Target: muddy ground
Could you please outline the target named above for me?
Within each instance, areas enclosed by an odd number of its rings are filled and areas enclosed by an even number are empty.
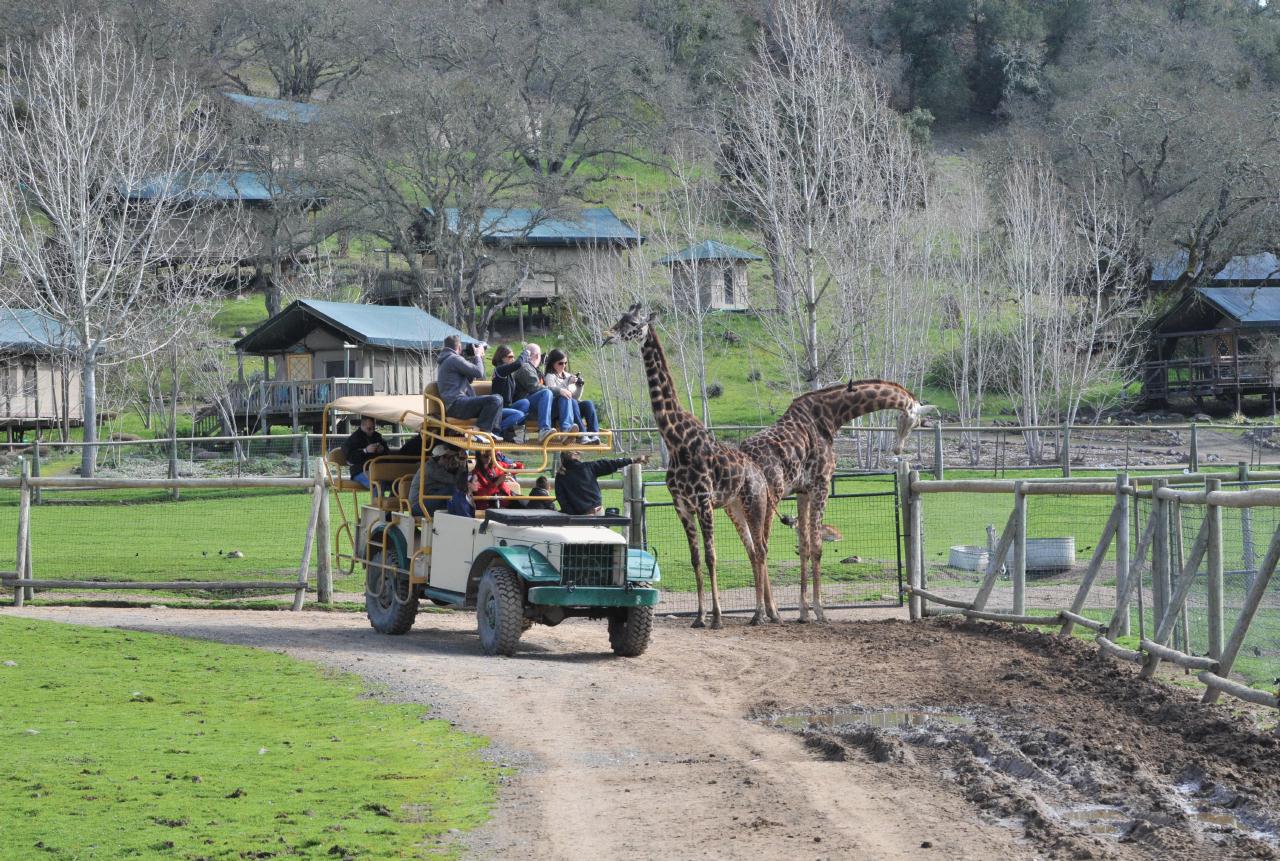
[[[1135,671],[1099,657],[1089,644],[987,624],[905,622],[898,611],[844,612],[830,625],[749,627],[735,617],[721,631],[689,630],[686,620],[660,619],[649,654],[630,661],[611,657],[602,625],[576,621],[530,630],[513,660],[480,656],[471,615],[431,614],[405,637],[382,637],[357,615],[148,609],[30,608],[0,613],[175,633],[267,648],[358,673],[399,699],[430,704],[435,714],[492,739],[491,757],[515,769],[503,782],[492,822],[474,834],[458,836],[464,856],[484,858],[807,858],[811,859],[990,858],[1208,859],[1280,857],[1280,739],[1273,714],[1197,704],[1195,691],[1137,679]],[[903,728],[884,709],[908,711]]]

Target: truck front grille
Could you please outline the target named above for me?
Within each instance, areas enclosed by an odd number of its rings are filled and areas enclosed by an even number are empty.
[[[619,544],[568,544],[561,547],[561,581],[563,585],[586,586],[623,586],[626,566],[626,546]]]

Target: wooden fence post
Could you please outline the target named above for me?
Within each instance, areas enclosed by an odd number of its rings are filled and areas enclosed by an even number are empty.
[[[934,468],[933,472],[936,480],[943,480],[945,475],[944,452],[942,426],[941,422],[934,422]]]
[[[1071,477],[1070,441],[1071,429],[1070,424],[1064,423],[1061,430],[1060,445],[1061,473],[1065,477]]]
[[[1227,678],[1245,638],[1253,618],[1262,600],[1280,557],[1280,527],[1276,528],[1272,538],[1262,565],[1247,595],[1230,637],[1223,649],[1216,675]],[[1205,693],[1201,702],[1212,703],[1217,702],[1221,691],[1211,686]]]
[[[1155,524],[1151,550],[1152,558],[1153,604],[1153,615],[1156,620],[1162,617],[1165,606],[1169,550],[1169,519],[1167,502],[1159,497],[1158,491],[1166,486],[1164,479],[1153,479],[1152,484],[1151,516]]]
[[[177,502],[180,498],[180,490],[176,483],[179,476],[178,465],[178,446],[176,424],[175,424],[170,442],[169,461],[169,476],[175,483],[171,489],[170,494],[172,500]]]
[[[1130,565],[1131,498],[1129,492],[1129,478],[1126,472],[1116,476],[1117,492],[1116,508],[1118,521],[1115,536],[1115,548],[1116,606],[1120,607],[1121,593],[1126,593],[1129,585]],[[1108,632],[1112,636],[1129,636],[1131,627],[1127,606],[1122,616],[1114,621],[1115,629]]]
[[[300,611],[303,607],[305,593],[309,577],[310,561],[317,530],[322,499],[319,486],[312,488],[312,505],[304,542],[297,587],[292,606],[292,611]]]
[[[918,622],[923,617],[924,602],[915,592],[916,588],[921,588],[919,571],[916,567],[914,510],[911,489],[911,478],[916,475],[905,458],[897,463],[897,496],[902,526],[902,551],[906,564],[906,585],[911,587],[906,604],[911,622]]]
[[[31,579],[28,569],[28,564],[31,488],[28,482],[29,474],[29,466],[25,457],[19,457],[19,465],[21,482],[16,552],[16,574],[19,579]],[[33,591],[28,587],[15,584],[14,591],[14,606],[21,607],[27,598],[35,599]]]
[[[41,473],[41,443],[38,430],[33,443],[32,453],[31,470],[32,477],[39,477]],[[32,492],[32,505],[40,505],[42,500],[41,491],[40,487],[33,487]]]
[[[1220,506],[1208,502],[1205,514],[1208,526],[1207,577],[1208,655],[1216,659],[1221,657],[1223,646],[1223,607],[1224,595],[1222,541],[1222,515]],[[1221,480],[1217,478],[1206,478],[1206,492],[1210,494],[1220,491]]]
[[[1240,509],[1241,531],[1241,551],[1242,565],[1245,570],[1246,581],[1250,586],[1256,576],[1257,568],[1256,550],[1252,525],[1252,508],[1247,507]],[[1247,462],[1238,462],[1237,479],[1241,490],[1247,489],[1249,485],[1249,468]]]
[[[333,549],[330,543],[330,509],[329,486],[325,478],[323,465],[318,463],[314,471],[317,478],[317,491],[320,495],[320,502],[316,526],[317,568],[317,600],[324,605],[332,602],[333,579],[332,574],[332,557]]]
[[[624,508],[630,519],[628,530],[628,546],[635,548],[644,548],[644,525],[645,513],[644,508],[643,467],[639,464],[631,464],[624,469],[623,481]]]
[[[1022,481],[1016,481],[1014,487],[1014,507],[1015,529],[1013,540],[1013,563],[1011,572],[1012,584],[1012,613],[1016,615],[1025,615],[1026,557],[1027,527],[1027,499]]]
[[[1184,536],[1181,501],[1174,499],[1169,502],[1170,518],[1170,535],[1171,547],[1169,561],[1169,570],[1170,574],[1166,590],[1166,595],[1173,596],[1178,573],[1184,569]],[[1179,614],[1175,619],[1175,626],[1173,630],[1174,647],[1186,653],[1188,633],[1185,615],[1180,604],[1175,610]]]
[[[1199,472],[1198,430],[1196,422],[1193,420],[1190,425],[1189,438],[1189,469],[1193,472]]]
[[[310,477],[310,469],[311,461],[310,454],[309,431],[303,434],[301,441],[300,477],[306,478]]]

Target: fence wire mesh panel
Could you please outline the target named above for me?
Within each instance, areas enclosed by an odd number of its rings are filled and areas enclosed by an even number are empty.
[[[313,499],[306,489],[274,488],[227,489],[183,488],[179,500],[173,500],[168,489],[116,489],[70,490],[43,488],[41,505],[31,507],[30,544],[34,580],[49,580],[166,583],[180,581],[209,583],[258,581],[284,584],[297,580]],[[18,490],[0,491],[0,531],[12,536],[18,532]],[[16,542],[0,542],[0,567],[11,572],[16,564]],[[213,588],[185,593],[203,597],[223,597],[223,593]],[[311,566],[313,573],[324,548],[312,550]],[[286,593],[287,588],[273,588],[265,593]],[[127,593],[111,592],[110,597],[120,600]]]
[[[891,474],[837,475],[825,510],[821,586],[823,605],[828,608],[900,604],[901,558],[895,477]],[[646,480],[646,542],[660,564],[663,599],[657,611],[668,613],[691,613],[697,610],[696,586],[685,532],[675,512],[665,485]],[[724,612],[755,611],[754,578],[745,549],[732,523],[721,510],[714,517],[720,596]],[[775,519],[769,542],[769,573],[775,602],[780,610],[791,610],[799,607],[799,561],[797,537],[793,529]],[[787,498],[779,508],[779,515],[796,516],[795,498]],[[710,609],[709,592],[706,607]]]
[[[1280,524],[1280,510],[1270,505],[1247,508],[1222,508],[1223,638],[1227,638],[1237,623],[1273,533]],[[1191,552],[1206,514],[1206,506],[1183,503],[1166,513],[1170,576],[1158,582],[1149,551],[1141,569],[1142,587],[1140,606],[1131,607],[1132,637],[1154,637],[1163,609]],[[1273,579],[1253,619],[1231,672],[1250,685],[1275,691],[1280,675],[1280,583]],[[1207,559],[1200,561],[1183,610],[1176,618],[1167,645],[1200,656],[1209,654],[1210,639]],[[1139,531],[1146,528],[1153,511],[1151,499],[1135,499],[1134,548]],[[1240,483],[1223,483],[1223,491],[1245,489]],[[1248,487],[1280,486],[1269,482],[1249,482]]]

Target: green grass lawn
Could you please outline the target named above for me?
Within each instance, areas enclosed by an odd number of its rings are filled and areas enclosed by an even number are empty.
[[[0,737],[6,752],[0,771],[0,801],[8,812],[3,841],[5,857],[70,859],[167,858],[395,858],[452,857],[447,832],[482,824],[493,800],[497,773],[478,753],[485,740],[453,731],[444,720],[424,720],[422,705],[391,705],[370,697],[362,682],[267,652],[158,635],[0,618],[0,660],[14,663],[0,665]]]

